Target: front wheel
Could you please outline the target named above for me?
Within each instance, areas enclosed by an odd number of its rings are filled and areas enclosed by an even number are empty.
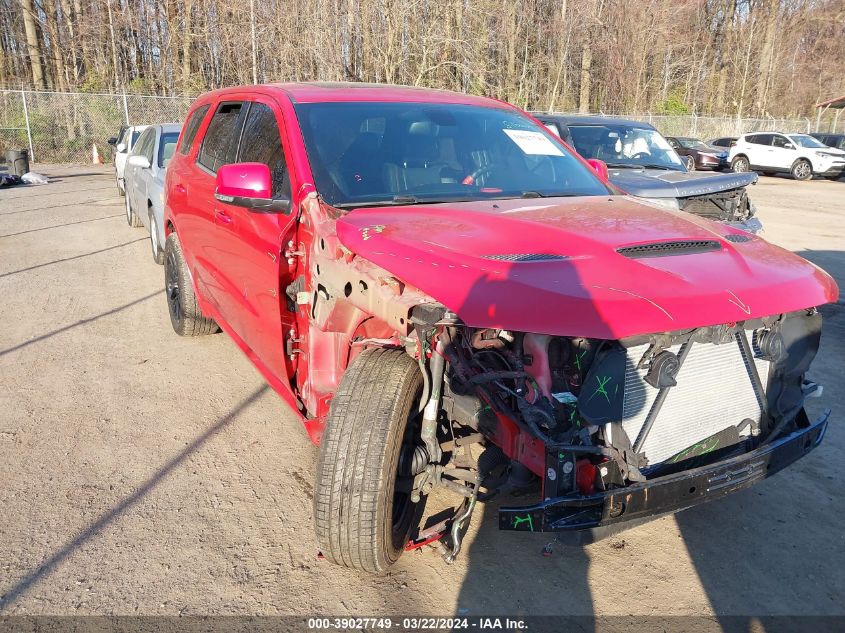
[[[688,155],[685,159],[686,167],[687,171],[691,171],[689,172],[695,171],[696,167],[695,161],[694,157]]]
[[[196,336],[212,334],[218,331],[218,326],[213,320],[204,316],[199,307],[178,237],[176,233],[171,233],[167,238],[165,246],[165,287],[167,304],[172,326],[175,332],[181,336]]]
[[[750,168],[750,164],[747,158],[743,156],[737,156],[731,163],[731,170],[734,172],[748,172]]]
[[[802,181],[810,180],[812,177],[812,168],[809,162],[804,159],[800,159],[793,164],[791,172],[794,179]]]
[[[383,573],[397,561],[420,519],[425,498],[416,503],[411,499],[412,465],[420,462],[419,409],[423,379],[417,363],[402,350],[377,348],[363,351],[348,368],[332,401],[320,447],[314,499],[315,525],[318,545],[326,559],[336,564],[371,573]]]

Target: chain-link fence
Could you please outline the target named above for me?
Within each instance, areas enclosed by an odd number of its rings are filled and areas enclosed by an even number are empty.
[[[98,151],[107,163],[112,151],[106,140],[117,135],[121,126],[177,122],[183,121],[193,97],[168,97],[114,94],[68,93],[33,91],[0,91],[0,157],[9,149],[29,149],[31,162],[69,163],[88,162],[92,161],[92,146],[96,144]]]
[[[752,132],[769,131],[810,133],[814,124],[808,119],[720,117],[714,117],[693,115],[656,115],[648,113],[636,115],[606,115],[615,117],[648,122],[656,128],[665,136],[682,136],[698,138],[705,141],[721,137],[733,137]]]
[[[94,143],[105,161],[110,159],[112,149],[106,144],[109,138],[116,135],[121,125],[137,125],[183,121],[193,97],[168,97],[116,94],[67,93],[32,91],[0,91],[0,160],[7,149],[29,149],[31,162],[90,162]],[[794,119],[718,117],[708,117],[693,115],[641,115],[623,115],[627,118],[649,122],[666,136],[690,136],[706,140],[724,136],[737,136],[744,133],[759,131],[811,132],[813,125],[809,119]]]

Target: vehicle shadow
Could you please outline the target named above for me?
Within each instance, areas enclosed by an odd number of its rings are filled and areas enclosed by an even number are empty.
[[[268,385],[262,385],[255,390],[198,436],[183,449],[162,465],[130,494],[126,496],[118,503],[80,531],[79,533],[50,555],[36,568],[7,587],[0,588],[0,612],[7,608],[76,551],[135,506],[164,479],[194,453],[219,432],[231,424],[269,389]]]
[[[470,544],[465,544],[460,556],[465,557],[467,570],[457,600],[456,616],[592,616],[594,612],[593,598],[589,580],[590,556],[582,546],[562,546],[554,533],[539,533],[500,531],[498,513],[499,506],[517,507],[533,505],[542,498],[538,486],[529,492],[520,496],[504,493],[487,503],[478,504],[471,520],[479,530]],[[588,298],[592,291],[581,282],[575,267],[565,259],[550,262],[496,263],[474,284],[464,300],[458,314],[486,314],[502,320],[502,324],[525,320],[525,315],[547,314],[555,299],[553,295],[542,297],[537,288],[563,288]],[[579,315],[559,314],[560,320],[574,319],[578,322],[606,323],[595,301],[582,301]],[[577,630],[593,630],[588,617]]]
[[[130,302],[91,317],[88,317],[46,333],[32,338],[26,341],[5,349],[0,350],[0,357],[4,356],[68,331],[73,329],[126,310],[150,299],[164,294],[164,290],[158,290]]]
[[[147,238],[138,238],[138,239],[111,246],[97,250],[73,256],[51,261],[3,273],[0,273],[0,278],[8,277],[13,275],[30,271],[57,264],[79,259],[114,250],[122,248],[141,241],[147,241]]]
[[[841,555],[841,531],[831,531],[831,518],[845,509],[837,480],[828,465],[839,462],[845,449],[845,434],[834,428],[818,451],[773,478],[748,490],[677,514],[675,519],[682,540],[670,544],[680,558],[688,558],[714,616],[669,619],[655,630],[670,630],[683,624],[693,630],[718,630],[743,632],[807,630],[807,621],[771,619],[775,616],[803,616],[841,614],[845,583]],[[618,577],[606,588],[594,580],[614,575],[604,551],[596,558],[601,548],[564,545],[551,533],[537,535],[499,531],[498,506],[530,505],[535,498],[519,499],[505,497],[478,507],[472,519],[479,531],[460,555],[466,558],[466,570],[454,616],[559,616],[558,621],[540,621],[535,630],[603,630],[622,625],[622,618],[608,618],[596,613],[596,591],[617,592],[629,608],[632,602],[656,615],[677,612],[677,604],[657,605],[636,577]],[[807,406],[812,420],[825,407],[845,399],[845,391],[839,361],[845,354],[845,310],[836,305],[821,309],[826,319],[822,347],[810,377],[821,382],[835,381],[821,402]],[[473,288],[465,303],[483,302],[495,314],[497,301],[519,301],[512,286],[487,278]],[[798,253],[823,266],[840,279],[845,271],[845,254],[838,252]],[[681,596],[699,589],[679,572],[678,585],[667,594]],[[618,630],[647,628],[656,623],[654,618],[635,616]],[[581,285],[573,270],[560,273],[561,284]],[[541,305],[525,305],[526,311],[546,309]],[[592,318],[603,319],[599,307],[594,307]],[[604,543],[615,549],[615,536]],[[673,523],[664,521],[662,529],[671,530]]]
[[[6,234],[0,235],[0,239],[27,234],[69,226],[116,218],[125,216],[121,213],[112,215],[65,223],[32,229]]]

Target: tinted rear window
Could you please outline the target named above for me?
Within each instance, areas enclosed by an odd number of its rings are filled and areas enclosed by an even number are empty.
[[[190,151],[201,124],[209,108],[209,105],[204,105],[193,112],[186,123],[184,131],[184,137],[179,150],[181,154],[188,154]]]

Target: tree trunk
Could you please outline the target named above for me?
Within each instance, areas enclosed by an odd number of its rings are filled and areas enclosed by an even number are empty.
[[[590,113],[591,76],[592,54],[591,44],[586,44],[582,51],[580,78],[579,113]]]
[[[32,76],[32,82],[35,88],[47,89],[46,88],[43,64],[42,44],[38,34],[36,23],[36,18],[32,0],[19,0],[23,11],[23,19],[24,23]]]

